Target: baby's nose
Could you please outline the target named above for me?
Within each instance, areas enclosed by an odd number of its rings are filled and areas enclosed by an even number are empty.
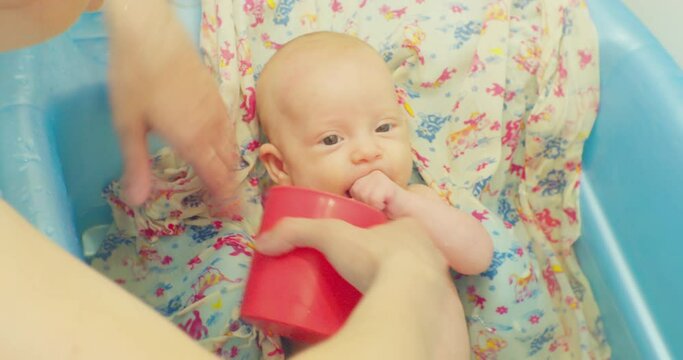
[[[372,162],[378,159],[382,158],[382,150],[374,141],[370,141],[358,145],[352,154],[352,162],[355,164],[365,163]]]

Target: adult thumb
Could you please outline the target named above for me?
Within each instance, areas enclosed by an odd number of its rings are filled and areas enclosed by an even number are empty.
[[[286,218],[281,220],[269,231],[259,236],[256,241],[256,249],[265,255],[274,256],[280,255],[301,247],[313,248],[319,250],[343,277],[361,291],[367,288],[373,277],[377,266],[371,247],[370,230],[361,229],[341,220],[331,219]]]

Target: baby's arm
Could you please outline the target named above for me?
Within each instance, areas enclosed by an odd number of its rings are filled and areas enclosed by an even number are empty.
[[[391,219],[406,217],[414,218],[423,224],[438,248],[440,249],[452,268],[462,274],[477,274],[486,270],[490,264],[493,251],[492,241],[488,233],[480,222],[468,214],[447,204],[430,189],[423,185],[412,185],[406,190],[392,181],[383,173],[376,171],[356,181],[351,190],[351,195],[355,198],[383,211]]]

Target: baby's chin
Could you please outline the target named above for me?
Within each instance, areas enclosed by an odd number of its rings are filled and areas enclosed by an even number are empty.
[[[312,187],[310,188],[317,191],[321,191],[326,193],[333,194],[339,196],[348,198],[352,198],[350,191],[350,187],[347,189],[332,189],[326,188]]]
[[[345,190],[331,191],[327,191],[329,192],[336,195],[343,197],[350,198],[352,198],[352,196],[350,192],[350,188],[349,188]]]
[[[350,188],[349,188],[345,190],[323,190],[326,192],[343,197],[352,198],[350,191]]]

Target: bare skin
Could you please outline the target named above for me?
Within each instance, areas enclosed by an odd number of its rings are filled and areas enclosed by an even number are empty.
[[[56,35],[62,32],[74,22],[83,11],[95,9],[101,5],[101,1],[79,0],[64,1],[60,0],[0,0],[0,52],[7,51],[36,44]]]
[[[215,358],[156,312],[118,286],[68,254],[35,229],[0,198],[0,236],[5,248],[0,254],[0,283],[12,292],[0,297],[0,306],[3,310],[3,320],[5,325],[0,332],[0,359],[132,359],[149,358],[211,359]]]
[[[448,279],[446,262],[432,244],[426,231],[415,220],[403,219],[370,229],[361,229],[335,220],[285,219],[258,241],[259,250],[270,255],[281,254],[301,245],[321,250],[342,275],[364,292],[365,296],[343,328],[332,338],[307,350],[292,359],[378,359],[380,354],[392,359],[469,359],[468,335],[462,307],[453,285]],[[0,238],[7,239],[4,251],[0,252],[0,282],[12,291],[12,296],[0,296],[0,308],[7,310],[3,318],[5,331],[0,331],[0,358],[7,359],[128,359],[151,358],[216,359],[174,326],[128,293],[69,255],[33,228],[7,204],[0,199]],[[35,329],[41,329],[38,339]]]
[[[324,252],[342,274],[367,294],[338,336],[298,355],[298,359],[347,358],[350,353],[361,359],[376,359],[380,353],[395,359],[431,358],[436,359],[467,359],[468,343],[462,307],[447,274],[445,261],[429,240],[430,235],[415,220],[401,219],[369,230],[359,229],[346,224],[311,220],[285,220],[260,242],[260,250],[268,254],[278,254],[297,246],[315,247]],[[231,165],[235,160],[229,155],[234,146],[231,129],[227,129],[228,136],[221,136],[226,112],[211,78],[202,67],[189,42],[165,2],[160,0],[138,1],[108,0],[106,12],[112,34],[112,73],[116,80],[111,89],[116,125],[124,152],[126,194],[132,204],[143,202],[150,190],[145,137],[147,131],[157,131],[194,166],[218,199],[231,192]],[[212,358],[170,324],[122,290],[70,257],[32,228],[0,199],[0,237],[14,239],[0,255],[1,281],[17,291],[16,296],[0,297],[0,306],[22,316],[5,318],[10,330],[0,338],[0,358],[73,358],[147,358],[151,357]],[[18,44],[2,45],[9,49],[34,43],[56,34],[72,19]],[[32,1],[6,0],[0,10]],[[172,63],[178,74],[174,79],[162,76]],[[74,2],[69,14],[82,11],[84,2]],[[35,346],[35,328],[43,329],[40,346]],[[268,236],[285,240],[269,247]],[[332,226],[339,241],[330,241],[329,230]],[[399,319],[395,314],[411,314]]]
[[[452,359],[469,359],[469,341],[463,309],[454,287],[448,275],[448,266],[440,251],[433,246],[428,233],[418,221],[408,218],[401,219],[369,229],[360,229],[339,220],[291,219],[283,220],[257,241],[258,250],[268,255],[279,255],[297,247],[312,247],[320,250],[343,277],[364,293],[364,297],[340,331],[328,340],[300,353],[295,359]]]
[[[151,131],[158,133],[179,155],[191,164],[212,194],[216,212],[220,212],[220,205],[232,196],[236,185],[234,173],[237,163],[235,134],[232,121],[218,91],[217,84],[201,61],[191,41],[166,0],[108,0],[103,8],[107,20],[111,41],[110,91],[115,127],[119,136],[124,160],[124,194],[130,205],[140,205],[148,198],[151,188],[151,172],[148,164],[147,133]],[[0,0],[0,51],[32,45],[62,32],[75,21],[82,11],[101,7],[102,0]]]
[[[412,157],[406,116],[397,101],[392,77],[383,60],[374,49],[352,36],[326,32],[320,32],[302,36],[286,44],[266,65],[257,83],[257,108],[261,122],[270,142],[262,145],[260,155],[273,181],[279,184],[301,186],[352,197],[383,211],[391,220],[409,217],[418,220],[429,232],[435,244],[443,253],[451,267],[462,274],[477,274],[488,269],[493,251],[491,238],[480,222],[468,214],[450,206],[424,185],[408,185],[412,167]]]

